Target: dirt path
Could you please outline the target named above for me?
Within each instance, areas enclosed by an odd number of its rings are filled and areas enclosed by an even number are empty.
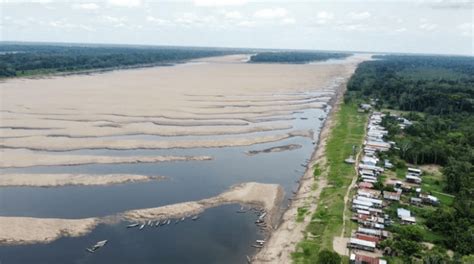
[[[344,202],[343,221],[343,226],[341,234],[341,236],[339,237],[343,238],[344,236],[345,231],[346,227],[346,223],[347,217],[345,213],[347,209],[349,198],[350,193],[356,184],[358,177],[359,165],[360,159],[361,153],[362,155],[363,148],[360,148],[356,156],[354,169],[355,171],[355,175],[352,180],[351,184],[350,184],[344,197]],[[365,126],[364,129],[364,137],[365,137],[367,130],[367,126]]]

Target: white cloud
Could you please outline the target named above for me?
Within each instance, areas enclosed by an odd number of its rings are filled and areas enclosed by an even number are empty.
[[[73,8],[78,9],[92,10],[96,10],[100,8],[100,6],[94,3],[83,3],[79,4],[75,4],[74,3]]]
[[[334,14],[329,12],[323,11],[321,11],[317,13],[315,23],[320,26],[328,24],[330,20],[331,21],[334,17]]]
[[[370,18],[371,16],[370,12],[364,11],[366,12],[351,12],[348,17],[354,20],[365,20]]]
[[[124,7],[137,7],[142,5],[142,0],[107,0],[108,4],[115,6]]]
[[[369,27],[363,24],[346,24],[338,26],[338,29],[345,31],[357,31],[361,32],[368,31],[371,29]]]
[[[112,23],[119,24],[127,21],[127,19],[126,17],[122,17],[106,16],[102,16],[98,18],[100,19],[100,20],[107,23]]]
[[[146,20],[155,24],[160,25],[167,25],[171,23],[167,20],[154,17],[150,15],[146,17]]]
[[[317,13],[317,18],[320,19],[332,19],[334,18],[334,14],[329,12],[323,11],[321,11]]]
[[[287,16],[288,14],[287,10],[283,8],[278,8],[280,7],[276,8],[271,8],[259,10],[254,13],[254,17],[258,18],[267,19],[283,18]]]
[[[400,33],[408,31],[407,30],[407,28],[403,27],[401,28],[399,28],[395,30],[396,33]]]
[[[249,1],[245,0],[194,0],[193,3],[197,6],[206,6],[210,7],[215,6],[234,6],[243,5],[247,3]]]
[[[285,18],[280,22],[285,25],[295,24],[296,22],[297,21],[293,18]]]
[[[464,36],[471,37],[473,36],[474,28],[474,23],[464,23],[460,24],[456,27],[461,31],[461,35]]]
[[[63,20],[55,20],[57,21],[52,21],[48,23],[49,26],[55,28],[67,30],[80,29],[88,31],[95,31],[94,29],[88,26],[81,24],[74,24],[66,22]]]
[[[220,23],[218,23],[217,19],[213,16],[199,16],[193,13],[186,12],[176,17],[174,20],[175,23],[178,24],[185,26],[210,26],[215,28],[216,27],[221,27]]]
[[[432,31],[437,29],[438,27],[438,25],[437,24],[429,23],[424,23],[419,26],[419,27],[421,30],[428,31]]]
[[[228,12],[224,12],[224,17],[228,19],[239,19],[243,18],[242,14],[240,12],[236,11],[230,11]]]
[[[255,21],[245,20],[244,20],[240,22],[236,25],[243,27],[254,27],[256,25]]]

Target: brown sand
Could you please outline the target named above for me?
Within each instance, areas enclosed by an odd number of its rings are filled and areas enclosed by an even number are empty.
[[[212,157],[206,156],[133,156],[129,157],[111,156],[78,155],[62,155],[46,154],[25,150],[20,150],[4,149],[0,151],[0,168],[14,168],[36,166],[60,166],[58,165],[66,166],[73,165],[96,164],[106,164],[129,163],[152,163],[177,161],[202,160],[212,160]]]
[[[138,221],[151,220],[161,218],[177,218],[194,214],[198,214],[209,208],[225,204],[238,203],[263,207],[271,216],[275,215],[277,208],[283,197],[283,190],[279,185],[273,184],[264,184],[252,182],[232,186],[230,190],[214,197],[197,201],[180,203],[154,208],[128,211],[123,214],[124,218],[130,221]]]
[[[343,93],[346,87],[346,81],[338,87],[338,95],[334,102],[334,106],[329,116],[325,122],[324,126],[319,136],[319,142],[316,149],[311,158],[306,171],[300,182],[299,188],[296,194],[292,199],[291,203],[288,209],[284,214],[278,227],[272,234],[262,250],[259,251],[254,257],[252,263],[291,263],[291,254],[295,251],[297,243],[301,241],[304,237],[306,227],[309,223],[313,214],[317,208],[317,201],[323,188],[327,185],[327,181],[325,177],[318,177],[317,182],[313,176],[313,167],[317,164],[324,166],[326,162],[325,151],[327,139],[333,125],[335,113],[338,109],[341,102]],[[302,222],[296,222],[297,212],[298,207],[304,207],[308,208],[308,212]],[[358,62],[352,65],[352,72],[354,71],[358,63],[366,59],[370,59],[370,56],[360,56]],[[351,74],[345,76],[347,82]]]
[[[262,207],[268,212],[270,223],[274,220],[283,196],[283,190],[279,185],[273,184],[265,184],[250,182],[240,184],[232,187],[227,191],[213,197],[197,201],[193,201],[163,206],[155,208],[141,209],[128,211],[118,215],[99,218],[71,219],[38,218],[26,217],[0,217],[0,244],[17,245],[22,244],[49,243],[61,237],[70,236],[72,237],[84,235],[90,232],[100,223],[114,223],[120,220],[143,222],[149,220],[153,220],[167,218],[177,218],[200,213],[209,208],[227,204],[237,203],[247,205]]]
[[[290,144],[288,145],[278,146],[260,150],[255,150],[247,151],[246,154],[251,156],[263,153],[271,153],[278,152],[289,151],[301,148],[302,146],[298,144]]]
[[[94,149],[156,149],[245,146],[282,140],[295,136],[296,131],[286,122],[292,113],[310,108],[323,108],[334,93],[333,83],[341,76],[348,76],[359,57],[350,57],[345,64],[308,64],[302,65],[280,64],[246,64],[249,54],[202,59],[171,67],[158,67],[117,71],[88,75],[60,76],[36,79],[19,78],[6,80],[0,83],[1,102],[0,107],[0,148],[21,148],[33,150],[59,151],[89,148]],[[183,160],[183,157],[102,157],[59,155],[52,156],[45,152],[20,154],[3,150],[0,167],[19,167],[39,165],[67,165],[96,163],[153,162],[171,160]],[[227,135],[244,133],[250,136],[212,140],[180,140],[163,138],[163,140],[137,140],[112,138],[104,136],[139,135],[180,136],[189,135]],[[251,135],[256,132],[286,130],[277,135]],[[315,96],[309,96],[307,92],[321,92]],[[204,159],[198,157],[185,159]]]
[[[160,176],[151,176],[127,174],[107,174],[103,175],[83,174],[0,174],[0,187],[55,187],[77,185],[89,186],[94,185],[106,185],[139,182],[145,182],[153,180],[161,180],[166,177]]]
[[[97,218],[75,219],[36,218],[26,217],[8,217],[2,216],[0,219],[0,236],[0,245],[14,245],[38,243],[49,243],[61,237],[76,237],[84,235],[90,232],[99,222]]]
[[[189,140],[166,140],[161,141],[145,140],[135,140],[127,139],[119,140],[99,138],[80,138],[58,137],[49,137],[39,136],[23,138],[14,138],[4,139],[0,142],[0,146],[11,148],[22,148],[34,150],[61,151],[84,149],[115,149],[119,150],[142,149],[160,149],[183,148],[198,148],[246,146],[263,143],[273,142],[299,136],[312,138],[314,131],[294,131],[294,132],[256,137],[249,137],[217,139]],[[6,150],[3,152],[11,152],[11,150]]]

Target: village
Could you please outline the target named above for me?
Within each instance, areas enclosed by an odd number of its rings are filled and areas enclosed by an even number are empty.
[[[407,166],[404,180],[389,178],[383,175],[385,171],[395,168],[393,163],[388,159],[379,158],[386,152],[393,148],[397,148],[394,142],[385,140],[388,131],[381,124],[386,114],[380,112],[372,111],[369,117],[363,149],[357,151],[354,145],[353,150],[353,155],[344,161],[354,165],[358,173],[358,177],[351,203],[352,221],[357,223],[357,228],[352,230],[352,236],[348,239],[347,246],[349,252],[350,263],[359,264],[386,264],[387,260],[382,256],[391,256],[391,249],[387,247],[381,247],[381,242],[393,235],[386,228],[394,224],[411,225],[418,223],[416,215],[407,208],[412,205],[420,207],[425,205],[434,206],[439,204],[438,197],[422,192],[421,185],[423,178],[423,171],[418,168]],[[404,129],[412,123],[402,117],[397,117],[400,129]],[[371,104],[360,104],[360,111],[371,111]],[[389,214],[389,209],[397,213]]]

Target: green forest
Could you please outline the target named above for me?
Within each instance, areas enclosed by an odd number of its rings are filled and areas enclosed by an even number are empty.
[[[211,56],[217,56],[231,54],[238,52],[237,50],[226,49],[204,48],[163,47],[143,46],[121,46],[89,45],[83,46],[70,44],[72,45],[20,44],[6,44],[2,43],[0,46],[0,77],[10,77],[62,72],[68,72],[89,70],[96,69],[104,69],[150,65],[166,65],[192,59]]]
[[[291,52],[261,52],[255,55],[251,56],[250,61],[252,63],[284,63],[299,64],[308,63],[314,61],[325,61],[331,59],[342,59],[347,57],[352,54],[346,53],[336,53],[314,52],[299,52],[293,51]]]
[[[452,206],[440,206],[430,212],[424,212],[425,224],[437,236],[433,242],[442,249],[452,249],[455,254],[454,260],[460,260],[474,254],[474,170],[473,166],[474,152],[474,57],[415,56],[377,56],[377,60],[365,62],[360,65],[349,82],[345,101],[374,99],[377,108],[385,112],[396,111],[414,123],[403,130],[399,128],[397,118],[385,117],[382,124],[389,129],[389,140],[395,141],[397,148],[391,152],[399,161],[398,166],[403,167],[405,163],[418,165],[429,164],[442,165],[442,182],[437,182],[443,191],[455,196]],[[446,255],[438,252],[438,263],[447,263],[451,261]],[[406,246],[420,242],[405,235]],[[417,253],[414,247],[415,252],[407,251],[408,255]]]

